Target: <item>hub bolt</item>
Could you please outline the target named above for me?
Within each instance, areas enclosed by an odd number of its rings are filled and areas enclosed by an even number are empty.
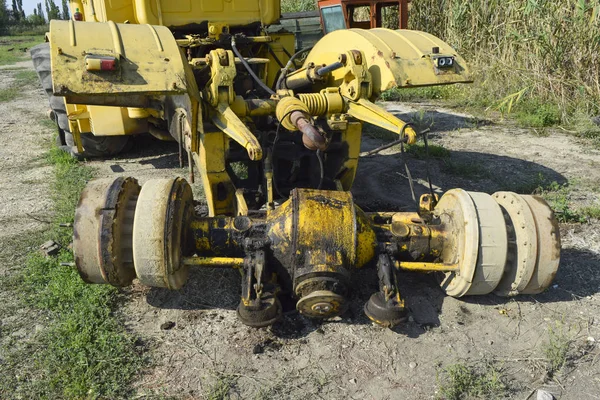
[[[318,303],[317,303],[312,306],[312,310],[316,312],[321,314],[325,314],[329,312],[331,309],[332,308],[330,303],[322,302]]]

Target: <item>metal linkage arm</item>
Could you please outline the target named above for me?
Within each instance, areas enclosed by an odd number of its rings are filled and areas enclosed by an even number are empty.
[[[406,144],[414,144],[417,139],[417,134],[414,129],[403,121],[387,111],[368,100],[363,98],[361,98],[355,101],[347,100],[347,113],[357,119],[366,122],[395,133],[399,135],[403,135],[406,139]]]

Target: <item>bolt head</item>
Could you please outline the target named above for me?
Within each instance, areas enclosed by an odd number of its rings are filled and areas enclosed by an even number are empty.
[[[314,304],[311,308],[314,311],[320,314],[325,314],[331,311],[332,307],[330,303],[322,302]]]

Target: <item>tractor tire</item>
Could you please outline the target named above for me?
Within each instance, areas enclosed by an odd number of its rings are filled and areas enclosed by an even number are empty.
[[[83,152],[78,152],[72,134],[69,130],[69,123],[66,109],[63,97],[53,95],[51,64],[50,57],[50,48],[48,43],[44,43],[33,47],[30,51],[34,66],[44,90],[47,94],[52,111],[53,119],[58,127],[58,133],[57,144],[77,158],[110,156],[121,152],[127,148],[130,141],[129,136],[94,136],[91,132],[87,133],[81,133],[81,137]]]

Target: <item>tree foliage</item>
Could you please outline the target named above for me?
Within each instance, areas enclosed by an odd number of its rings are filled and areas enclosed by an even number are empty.
[[[46,16],[47,14],[48,20],[58,19],[61,19],[61,13],[59,8],[54,2],[54,0],[45,0]]]
[[[62,19],[65,20],[69,20],[70,16],[69,8],[68,4],[68,0],[62,0]]]
[[[6,0],[0,0],[0,33],[4,33],[7,29],[8,28],[9,18],[8,11],[6,5]]]

